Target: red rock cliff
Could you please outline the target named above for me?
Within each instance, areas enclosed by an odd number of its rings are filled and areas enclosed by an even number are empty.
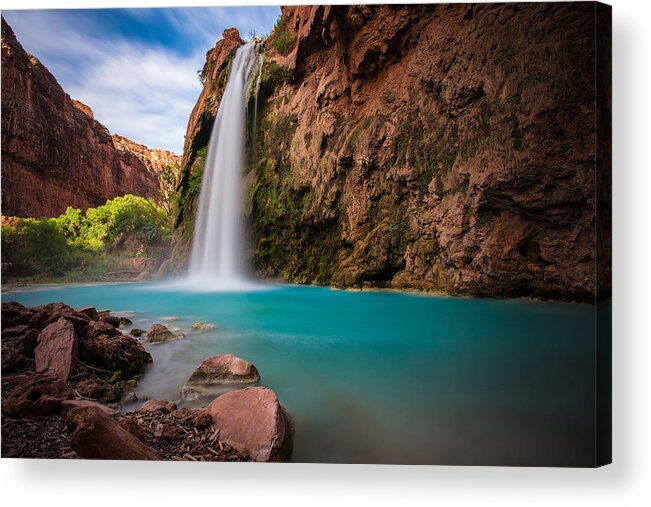
[[[256,266],[262,276],[278,276],[298,282],[356,286],[406,287],[455,293],[595,300],[595,228],[596,4],[578,3],[284,7],[282,19],[267,40],[258,119],[248,175],[248,207],[253,225]],[[227,66],[208,76],[198,109],[228,74]],[[188,129],[188,163],[207,141]],[[179,216],[177,230],[184,229],[188,217]]]
[[[29,217],[45,217],[58,216],[69,206],[83,209],[100,205],[112,198],[129,193],[142,196],[157,198],[160,194],[159,172],[163,164],[179,161],[179,157],[168,151],[151,149],[119,136],[111,136],[107,128],[95,120],[89,107],[69,97],[49,71],[33,56],[26,53],[3,17],[2,22],[2,214]]]

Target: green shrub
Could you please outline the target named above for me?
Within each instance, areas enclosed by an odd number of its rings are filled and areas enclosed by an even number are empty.
[[[283,14],[280,17],[271,35],[271,44],[273,48],[277,50],[280,54],[284,56],[288,55],[291,51],[293,49],[296,37],[294,33],[287,27],[287,16]]]
[[[127,195],[107,201],[105,205],[95,208],[89,208],[86,212],[70,207],[60,217],[39,219],[27,218],[15,218],[7,221],[2,230],[3,275],[22,277],[26,276],[57,277],[70,275],[71,279],[96,279],[98,273],[106,269],[111,262],[108,256],[123,256],[154,255],[169,244],[171,230],[168,214],[149,200],[131,195]]]

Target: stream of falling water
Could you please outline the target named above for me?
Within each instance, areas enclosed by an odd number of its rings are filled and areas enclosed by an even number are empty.
[[[218,111],[210,137],[200,193],[189,268],[190,283],[195,289],[214,290],[238,290],[245,289],[252,284],[245,259],[246,253],[243,226],[243,210],[247,105],[249,88],[257,67],[262,62],[257,56],[255,42],[250,42],[239,48],[233,60],[230,75]]]

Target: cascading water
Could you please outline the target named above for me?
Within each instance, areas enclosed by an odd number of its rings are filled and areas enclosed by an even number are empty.
[[[247,95],[257,61],[255,42],[250,42],[239,48],[233,60],[230,74],[211,133],[201,187],[189,268],[190,282],[193,287],[209,290],[240,290],[251,286],[251,281],[247,272],[245,258],[245,243],[243,229],[243,180],[245,165],[245,135]]]

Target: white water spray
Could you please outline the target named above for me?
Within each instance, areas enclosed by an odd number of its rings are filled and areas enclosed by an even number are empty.
[[[245,137],[247,93],[256,64],[255,44],[251,42],[239,48],[233,60],[230,75],[218,111],[210,137],[200,193],[189,268],[190,282],[193,287],[209,290],[241,290],[250,287],[251,281],[247,272],[243,226],[243,183],[245,167]]]

